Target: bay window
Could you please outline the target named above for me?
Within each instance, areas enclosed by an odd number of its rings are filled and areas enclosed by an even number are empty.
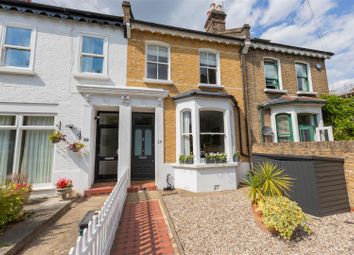
[[[224,119],[223,112],[217,111],[205,111],[201,110],[199,115],[200,117],[200,153],[203,158],[205,154],[212,153],[225,153],[224,138],[225,133],[224,130]]]
[[[55,129],[53,116],[32,116],[12,115],[8,116],[4,115],[0,115],[0,179],[3,180],[7,177],[18,174],[24,175],[30,183],[36,184],[41,183],[49,183],[51,179],[53,160],[54,146],[48,139],[48,134]]]
[[[146,78],[150,79],[159,80],[169,80],[169,48],[165,46],[157,45],[147,45],[146,50],[147,50],[146,63],[146,67],[147,69],[146,74]]]
[[[189,111],[183,111],[182,114],[182,147],[181,145],[182,150],[182,154],[186,155],[190,155],[193,154],[193,143],[192,126],[191,111],[187,110]]]
[[[31,58],[32,50],[32,30],[30,29],[16,27],[8,26],[5,31],[4,43],[3,45],[4,53],[2,61],[2,66],[8,67],[23,68],[30,68],[32,64]]]

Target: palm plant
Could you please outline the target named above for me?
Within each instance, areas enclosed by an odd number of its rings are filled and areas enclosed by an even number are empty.
[[[257,204],[259,200],[263,200],[264,196],[280,196],[287,193],[285,191],[289,191],[292,185],[293,178],[289,177],[288,175],[284,174],[284,170],[279,168],[278,166],[271,162],[262,162],[254,167],[254,169],[248,177],[243,183],[250,188],[249,195],[253,203]]]

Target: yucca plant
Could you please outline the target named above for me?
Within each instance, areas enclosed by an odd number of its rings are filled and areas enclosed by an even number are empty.
[[[259,200],[263,200],[264,196],[281,196],[287,193],[285,191],[289,191],[292,185],[292,178],[285,174],[283,169],[281,169],[273,163],[266,161],[268,162],[263,162],[255,166],[253,171],[247,176],[249,177],[242,182],[250,188],[249,195],[252,201],[252,203],[257,204]]]
[[[267,161],[256,165],[254,169],[255,173],[262,182],[262,188],[263,195],[268,196],[280,196],[289,191],[292,185],[293,178],[289,177],[288,175],[284,174],[284,169],[280,169],[277,165],[271,162]]]

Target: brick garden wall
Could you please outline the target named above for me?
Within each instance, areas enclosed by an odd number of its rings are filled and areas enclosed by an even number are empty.
[[[335,158],[343,158],[345,161],[344,165],[344,169],[348,193],[351,208],[354,208],[354,141],[338,141],[334,142],[311,142],[293,143],[253,144],[253,153],[279,154],[286,155],[316,156],[330,157]]]

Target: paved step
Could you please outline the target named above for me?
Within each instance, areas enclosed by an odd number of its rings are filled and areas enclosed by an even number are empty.
[[[109,195],[112,191],[114,187],[115,186],[104,186],[106,187],[102,187],[92,188],[90,189],[85,191],[84,194],[85,197],[97,196],[102,195]]]
[[[149,183],[145,183],[139,184],[140,183],[134,184],[134,183],[127,189],[128,193],[132,193],[142,191],[157,191],[157,187],[154,182],[147,182]]]

